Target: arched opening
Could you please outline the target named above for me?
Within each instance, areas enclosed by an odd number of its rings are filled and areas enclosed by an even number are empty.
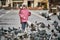
[[[3,5],[6,5],[6,0],[1,0],[1,4]]]

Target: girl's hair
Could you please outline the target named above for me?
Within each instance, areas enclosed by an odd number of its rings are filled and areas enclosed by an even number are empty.
[[[23,5],[21,6],[27,8],[27,6],[25,5]]]

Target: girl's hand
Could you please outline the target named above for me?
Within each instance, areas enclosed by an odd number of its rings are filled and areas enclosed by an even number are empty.
[[[31,12],[29,12],[29,16],[31,16]]]

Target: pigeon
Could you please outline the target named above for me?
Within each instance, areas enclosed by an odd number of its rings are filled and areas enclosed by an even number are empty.
[[[48,24],[47,28],[50,29],[50,25]]]
[[[41,27],[44,28],[45,28],[45,24],[43,23],[41,23]]]
[[[51,19],[48,15],[47,20],[51,20]]]
[[[54,21],[52,25],[54,25],[55,29],[58,25],[58,22],[56,21]]]
[[[36,31],[34,24],[32,22],[31,27],[31,31]]]
[[[57,16],[60,21],[60,14]]]

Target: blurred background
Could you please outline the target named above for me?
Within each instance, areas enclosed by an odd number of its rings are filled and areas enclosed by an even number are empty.
[[[56,7],[60,7],[60,0],[0,0],[0,8],[5,8],[5,9],[9,8],[9,9],[13,8],[14,9],[20,8],[20,7],[24,2],[28,7],[30,9],[34,9],[35,10],[37,9],[42,10],[40,9],[46,10],[50,10],[50,12],[53,10],[51,10],[54,6],[55,9],[59,9]],[[7,7],[8,8],[6,8],[6,7]]]

